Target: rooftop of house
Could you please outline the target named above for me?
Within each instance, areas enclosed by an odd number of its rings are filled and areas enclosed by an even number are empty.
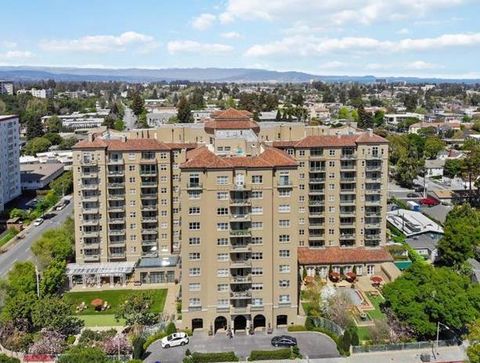
[[[42,164],[36,163],[38,164],[21,164],[20,167],[21,177],[21,181],[24,182],[40,181],[47,178],[52,175],[64,169],[64,165],[61,163],[40,163]]]
[[[437,249],[438,242],[441,238],[442,235],[433,233],[422,233],[424,234],[415,235],[408,238],[404,241],[411,247],[416,250],[425,249],[431,252]]]
[[[343,134],[333,135],[309,136],[297,141],[283,141],[273,142],[273,146],[280,148],[303,148],[326,147],[345,147],[350,146],[354,147],[358,144],[367,143],[384,144],[388,143],[388,140],[382,137],[377,135],[370,131],[369,131],[352,134],[341,135]]]
[[[410,210],[402,209],[398,209],[393,211],[387,212],[387,221],[395,227],[401,231],[408,237],[425,233],[436,233],[443,234],[443,228],[438,224],[423,214],[419,212]]]
[[[369,248],[361,247],[351,248],[331,247],[318,249],[314,248],[300,247],[298,250],[298,261],[300,265],[331,264],[340,264],[363,263],[369,262],[374,263],[393,261],[393,258],[388,251],[383,248]]]
[[[18,119],[18,116],[16,115],[0,115],[0,122],[3,121],[7,121],[13,119]]]

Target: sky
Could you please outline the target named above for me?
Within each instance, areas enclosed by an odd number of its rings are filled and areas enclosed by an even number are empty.
[[[80,67],[128,68],[213,67],[232,68],[241,67],[288,71],[301,71],[321,75],[430,76],[449,78],[480,78],[480,0],[192,0],[0,0],[1,17],[0,36],[0,65],[72,66]]]

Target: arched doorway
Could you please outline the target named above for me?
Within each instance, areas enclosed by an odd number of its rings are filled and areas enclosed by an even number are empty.
[[[219,316],[215,319],[214,324],[214,330],[215,334],[219,329],[224,329],[226,328],[228,324],[227,323],[227,319],[223,316]]]
[[[246,317],[242,315],[239,315],[234,318],[234,329],[235,331],[240,330],[244,330],[246,329],[247,321]]]
[[[278,315],[276,319],[276,323],[277,327],[279,326],[283,326],[287,325],[287,319],[288,321],[287,315]]]
[[[202,329],[203,327],[203,319],[199,318],[194,318],[196,319],[192,319],[192,331],[194,331],[196,329]]]
[[[264,315],[260,314],[259,314],[255,316],[253,320],[253,328],[266,327],[266,320]]]

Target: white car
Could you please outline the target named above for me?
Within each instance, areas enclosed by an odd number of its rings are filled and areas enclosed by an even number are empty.
[[[189,343],[189,339],[186,333],[182,332],[178,332],[180,333],[175,333],[165,337],[161,340],[161,344],[162,348],[168,348],[176,346],[181,346],[185,345]]]
[[[44,219],[43,218],[39,218],[35,220],[34,220],[33,224],[35,225],[33,226],[38,226],[42,224],[44,221]]]

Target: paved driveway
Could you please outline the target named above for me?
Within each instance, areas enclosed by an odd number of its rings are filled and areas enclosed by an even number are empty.
[[[288,334],[296,337],[301,354],[305,357],[314,358],[325,358],[340,357],[335,344],[328,336],[319,333],[309,332],[290,333],[286,332],[276,332],[276,334],[268,335],[265,333],[257,333],[253,336],[237,335],[232,339],[228,339],[224,333],[219,333],[212,338],[204,334],[197,334],[191,337],[189,344],[183,347],[177,347],[166,349],[162,349],[159,341],[151,345],[147,351],[148,356],[144,362],[151,363],[159,362],[164,363],[177,363],[183,360],[187,347],[192,352],[223,352],[234,351],[240,358],[244,359],[249,355],[252,350],[270,350],[279,349],[273,347],[270,342],[273,336],[281,334]]]

